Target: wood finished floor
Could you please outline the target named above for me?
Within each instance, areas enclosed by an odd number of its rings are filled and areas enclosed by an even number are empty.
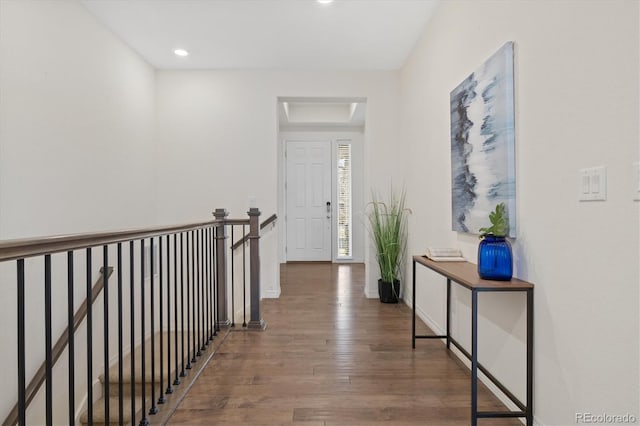
[[[411,312],[404,304],[391,305],[364,298],[364,265],[308,264],[288,264],[281,267],[281,298],[263,300],[263,316],[269,325],[265,332],[231,332],[170,420],[170,425],[299,425],[314,426],[363,425],[470,425],[470,373],[438,340],[420,340],[415,350],[411,349]],[[479,406],[482,410],[504,408],[481,384],[479,390]],[[513,419],[479,419],[479,425],[519,426],[523,423]],[[420,321],[418,333],[430,332]]]

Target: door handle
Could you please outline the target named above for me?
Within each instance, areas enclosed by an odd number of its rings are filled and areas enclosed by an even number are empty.
[[[331,217],[331,202],[327,201],[326,204],[327,219],[330,219]]]

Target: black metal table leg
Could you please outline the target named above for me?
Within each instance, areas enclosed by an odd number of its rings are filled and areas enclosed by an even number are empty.
[[[446,345],[447,349],[450,349],[450,318],[451,296],[451,279],[447,278],[447,295],[446,318]]]
[[[477,426],[478,411],[477,406],[477,384],[478,376],[477,372],[478,368],[478,350],[477,346],[478,324],[478,311],[477,302],[478,294],[476,290],[472,290],[472,314],[471,359],[471,426]]]
[[[533,351],[534,337],[533,332],[534,324],[533,320],[534,312],[534,306],[533,289],[527,289],[527,339],[526,343],[527,349],[527,395],[526,418],[526,422],[527,426],[533,426]]]
[[[415,349],[416,323],[415,315],[416,307],[416,262],[414,259],[412,268],[413,272],[412,277],[412,348]]]

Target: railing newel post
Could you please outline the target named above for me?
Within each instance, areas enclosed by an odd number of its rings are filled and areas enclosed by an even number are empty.
[[[266,324],[261,316],[260,303],[261,305],[260,258],[259,248],[260,230],[259,217],[261,213],[259,209],[252,207],[248,211],[249,219],[249,236],[250,268],[250,320],[248,326],[249,329],[265,330]]]
[[[227,240],[226,223],[224,222],[228,216],[228,210],[221,208],[217,208],[213,213],[214,217],[222,223],[215,224],[216,232],[215,236],[217,256],[216,255],[217,275],[217,305],[218,313],[217,318],[218,326],[228,327],[231,324],[228,318],[227,299],[226,295],[227,285],[227,268],[226,245]]]

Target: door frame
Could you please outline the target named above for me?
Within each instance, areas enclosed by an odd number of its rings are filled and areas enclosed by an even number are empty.
[[[278,140],[279,146],[279,195],[278,200],[280,215],[285,221],[284,226],[279,227],[279,255],[281,263],[287,263],[286,247],[287,243],[287,228],[286,223],[287,205],[285,185],[287,181],[286,170],[286,147],[287,141],[295,141],[316,142],[329,141],[331,148],[331,183],[332,187],[331,194],[332,209],[331,230],[331,263],[363,263],[365,256],[365,233],[364,216],[362,211],[363,207],[358,204],[364,204],[364,133],[356,131],[346,131],[342,130],[330,131],[287,131],[279,132]],[[353,250],[351,258],[337,258],[337,144],[349,140],[352,146],[352,164],[354,164],[352,171],[352,228]]]

